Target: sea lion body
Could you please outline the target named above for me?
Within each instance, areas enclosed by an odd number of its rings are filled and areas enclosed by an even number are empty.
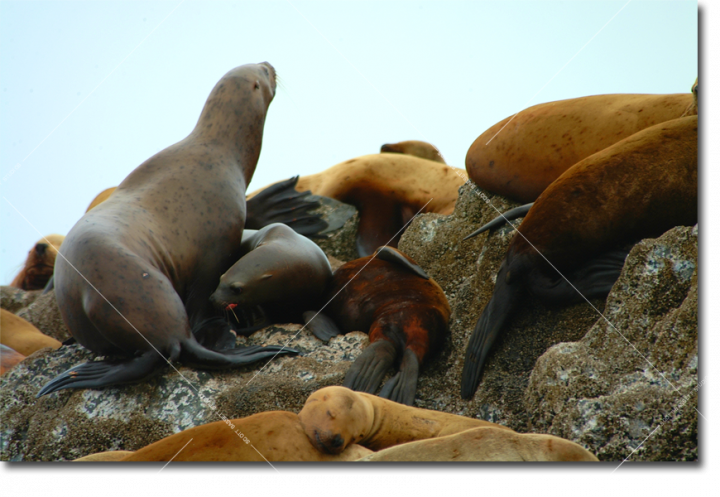
[[[517,462],[539,461],[546,462],[598,461],[597,457],[576,443],[551,435],[529,433],[525,434],[517,433],[510,430],[491,427],[479,427],[455,434],[397,445],[366,456],[360,461],[387,462],[431,462],[480,462],[491,461],[506,462],[510,461]]]
[[[448,215],[453,212],[458,195],[458,189],[467,179],[466,171],[436,162],[404,154],[381,153],[368,155],[345,161],[317,174],[300,177],[295,188],[299,191],[310,191],[314,194],[329,197],[353,205],[358,209],[360,218],[357,243],[359,256],[371,255],[377,248],[387,244],[396,247],[404,226],[419,212]],[[248,199],[258,194],[260,190],[250,194]]]
[[[163,439],[138,450],[121,461],[251,461],[258,462],[271,461],[321,461],[326,462],[355,460],[370,454],[369,450],[359,446],[350,446],[341,453],[330,455],[316,449],[305,434],[296,414],[284,411],[270,411],[256,414],[245,418],[214,422],[188,429]]]
[[[446,164],[446,163],[442,155],[436,147],[429,143],[422,141],[412,140],[389,144],[385,144],[381,146],[381,153],[394,153],[411,155],[428,160]]]
[[[57,350],[62,344],[57,340],[44,334],[32,324],[24,319],[11,313],[4,309],[0,309],[0,343],[12,349],[23,356],[27,356],[43,348],[49,347]]]
[[[300,322],[302,313],[310,308],[316,308],[332,276],[332,271],[327,256],[315,243],[283,224],[274,223],[258,231],[244,230],[241,247],[242,257],[220,277],[220,283],[210,299],[221,308],[226,308],[230,303],[245,308],[256,306],[261,306],[274,322]]]
[[[462,385],[462,398],[471,398],[479,383],[487,353],[524,288],[549,303],[560,304],[580,299],[578,291],[587,298],[606,296],[619,276],[627,251],[616,249],[622,245],[645,238],[658,236],[677,225],[691,226],[697,223],[697,116],[686,116],[649,127],[583,160],[565,172],[543,192],[528,212],[511,242],[498,274],[493,295],[478,321],[467,348]],[[572,286],[560,277],[548,262],[568,278]]]
[[[466,168],[469,176],[481,188],[523,203],[532,202],[565,171],[580,161],[646,128],[681,117],[687,111],[697,113],[692,93],[663,95],[641,94],[619,94],[597,95],[539,104],[524,110],[495,124],[477,138],[468,151],[466,158]]]
[[[9,285],[27,291],[44,289],[53,274],[56,257],[59,249],[63,242],[65,237],[58,234],[51,234],[39,240],[29,252],[23,268],[12,281]]]
[[[133,171],[106,200],[85,214],[71,230],[62,247],[63,256],[55,270],[55,292],[64,322],[78,343],[100,355],[119,355],[129,358],[123,363],[96,362],[77,366],[53,380],[40,391],[40,395],[64,388],[92,388],[143,380],[167,361],[180,359],[187,364],[213,368],[236,367],[258,357],[238,349],[221,354],[210,349],[228,347],[202,339],[209,323],[216,332],[208,335],[226,337],[230,335],[229,327],[218,316],[209,299],[221,276],[239,258],[245,216],[245,191],[259,158],[266,112],[275,92],[275,71],[268,63],[241,66],[228,72],[212,90],[195,128],[188,137],[156,154]],[[271,352],[271,348],[264,348],[261,355]]]
[[[375,451],[413,441],[446,436],[479,427],[492,427],[513,432],[509,428],[486,421],[432,410],[417,408],[394,402],[374,395],[354,391],[344,387],[333,386],[320,389],[309,396],[298,416],[306,435],[318,449],[328,453],[340,453],[352,444],[358,444]]]
[[[74,462],[116,462],[121,460],[133,454],[133,451],[117,450],[115,451],[108,451],[91,454],[74,460]]]
[[[4,374],[11,369],[24,360],[26,356],[5,345],[0,343],[0,375]]]
[[[335,271],[327,292],[327,306],[318,318],[311,311],[305,314],[309,329],[320,338],[327,339],[334,334],[361,331],[369,335],[370,344],[346,374],[345,386],[374,394],[385,375],[396,361],[400,360],[399,373],[386,384],[380,395],[409,404],[413,402],[420,367],[441,348],[449,332],[450,307],[443,291],[437,283],[422,272],[413,260],[396,250],[387,247],[378,251],[376,256],[364,257],[347,263]],[[323,335],[326,320],[335,324],[336,328]],[[408,267],[390,258],[394,257],[406,262]]]

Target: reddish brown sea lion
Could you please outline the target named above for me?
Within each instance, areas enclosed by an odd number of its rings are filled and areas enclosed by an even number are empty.
[[[4,309],[0,309],[0,343],[12,349],[25,356],[27,356],[43,348],[49,347],[57,350],[62,344],[57,340],[44,334],[32,324],[24,319],[11,313]]]
[[[336,270],[326,293],[327,305],[321,315],[309,310],[304,315],[307,326],[319,339],[326,340],[340,333],[360,331],[369,334],[370,344],[349,369],[344,382],[344,387],[375,394],[381,381],[394,364],[399,361],[399,372],[385,384],[379,395],[409,405],[413,404],[420,367],[440,349],[449,332],[450,307],[443,291],[411,258],[395,249],[384,247],[374,255],[348,262]]]
[[[58,234],[51,234],[39,240],[29,252],[23,268],[10,283],[11,286],[25,290],[41,290],[46,286],[53,274],[57,253],[65,237]]]
[[[385,144],[381,146],[380,153],[395,153],[411,155],[425,159],[446,164],[446,163],[442,155],[436,147],[429,143],[422,141],[412,140],[389,144]]]
[[[681,117],[685,112],[693,109],[693,93],[660,95],[644,94],[619,94],[597,95],[545,103],[533,106],[492,126],[475,140],[466,155],[466,169],[471,179],[482,188],[520,202],[533,202],[541,192],[571,166],[623,139],[651,126]]]
[[[512,241],[498,273],[493,295],[477,322],[466,351],[461,393],[463,398],[471,398],[477,389],[488,352],[524,289],[550,303],[568,303],[581,298],[578,292],[588,298],[606,296],[619,276],[627,251],[615,250],[621,245],[648,237],[657,237],[672,227],[697,224],[697,116],[688,116],[659,124],[639,132],[583,160],[568,170],[542,193],[525,217]],[[559,277],[557,271],[566,276],[570,283]]]
[[[239,258],[245,217],[245,191],[259,158],[266,112],[275,92],[275,71],[269,63],[244,65],[228,72],[212,90],[194,130],[184,139],[153,156],[134,170],[108,199],[85,214],[66,237],[55,272],[55,291],[63,319],[76,341],[99,355],[124,356],[124,362],[91,362],[74,367],[46,384],[38,396],[66,388],[95,388],[140,381],[171,360],[202,368],[229,368],[248,364],[283,351],[280,347],[251,347],[217,351],[234,344],[230,328],[208,300],[222,274]]]
[[[343,387],[333,386],[319,389],[308,397],[299,415],[299,419],[307,436],[316,448],[324,452],[336,454],[343,451],[352,444],[358,444],[375,451],[413,441],[446,436],[479,427],[490,427],[512,432],[509,428],[486,421],[438,411],[417,408],[401,404],[373,395],[354,391]]]
[[[458,195],[458,188],[468,179],[465,171],[432,161],[404,154],[381,153],[363,156],[343,162],[317,174],[299,177],[296,187],[297,191],[310,191],[314,194],[329,197],[353,205],[358,209],[360,218],[357,241],[357,249],[360,256],[370,255],[378,248],[385,245],[396,247],[404,226],[419,212],[428,212],[448,215],[453,212]],[[250,199],[265,189],[249,194]]]

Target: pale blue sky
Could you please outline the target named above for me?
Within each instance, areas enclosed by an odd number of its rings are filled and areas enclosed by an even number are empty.
[[[192,129],[209,92],[223,73],[240,64],[268,61],[275,66],[282,82],[267,119],[262,154],[250,190],[293,175],[314,173],[357,155],[378,152],[382,143],[421,138],[436,145],[451,165],[463,168],[466,151],[479,134],[496,122],[536,103],[602,93],[687,93],[697,74],[697,3],[693,1],[511,2],[198,2],[177,0],[166,2],[106,2],[0,3],[0,194],[0,283],[9,283],[39,234],[67,233],[97,193],[120,182],[134,168],[155,153],[185,137]]]

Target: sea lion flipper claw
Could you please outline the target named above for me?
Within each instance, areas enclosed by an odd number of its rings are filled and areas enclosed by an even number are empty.
[[[419,373],[420,364],[416,354],[410,349],[405,349],[399,372],[384,385],[378,396],[396,402],[412,406],[414,402],[415,395]]]
[[[303,318],[305,325],[316,337],[324,342],[328,342],[333,337],[337,336],[342,333],[335,322],[328,315],[313,311],[307,311],[303,314]]]
[[[463,241],[467,240],[484,232],[489,230],[493,230],[500,227],[505,223],[525,216],[533,205],[535,203],[529,203],[524,205],[514,208],[498,216],[475,231],[463,238]]]
[[[380,383],[394,362],[396,354],[396,350],[392,343],[386,340],[378,340],[369,345],[357,359],[350,368],[342,385],[353,390],[374,394],[377,390]]]
[[[429,275],[416,263],[408,258],[397,250],[388,246],[380,247],[376,252],[376,257],[379,259],[396,264],[407,269],[425,279],[430,279]]]

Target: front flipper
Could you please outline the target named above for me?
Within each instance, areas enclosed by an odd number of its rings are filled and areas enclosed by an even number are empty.
[[[214,351],[201,346],[195,339],[183,341],[180,357],[180,361],[185,365],[191,366],[203,369],[227,369],[244,366],[254,363],[263,359],[272,358],[278,355],[299,354],[299,351],[291,348],[277,345],[260,346],[240,347],[228,350],[218,351]]]
[[[402,362],[398,373],[385,384],[379,394],[379,396],[400,403],[412,406],[414,402],[420,366],[419,361],[415,353],[410,349],[405,349]]]
[[[529,203],[512,209],[502,214],[464,238],[463,241],[478,235],[486,231],[498,228],[505,223],[525,216],[533,205],[533,203]]]
[[[307,311],[303,314],[303,318],[305,325],[316,337],[324,342],[328,342],[330,338],[340,335],[341,331],[330,317],[321,313],[313,311]]]
[[[309,212],[320,207],[320,202],[304,200],[311,195],[311,191],[298,192],[294,189],[300,176],[296,176],[287,180],[275,184],[265,189],[246,202],[247,212],[245,228],[258,230],[272,223],[284,223],[298,233],[307,236],[315,235],[326,229],[329,225],[318,215]]]
[[[347,372],[343,386],[354,390],[374,394],[377,390],[380,383],[394,363],[396,356],[396,350],[392,343],[386,340],[378,340],[368,346],[356,360]]]
[[[99,388],[122,384],[135,383],[150,377],[158,372],[164,360],[154,349],[125,362],[115,363],[109,361],[89,362],[74,367],[61,374],[46,384],[37,394],[38,398],[47,394],[64,389],[73,388]]]
[[[48,293],[54,289],[54,275],[52,275],[48,281],[48,282],[44,288],[42,293],[43,295],[47,293]]]
[[[426,272],[416,263],[408,258],[407,256],[396,249],[388,246],[380,247],[376,252],[376,257],[379,259],[396,264],[408,270],[425,279],[430,279]]]

